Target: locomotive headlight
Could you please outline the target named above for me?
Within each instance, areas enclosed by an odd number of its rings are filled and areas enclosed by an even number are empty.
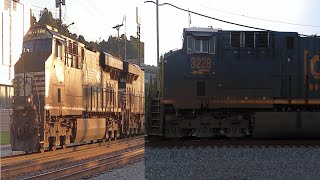
[[[28,97],[27,100],[28,103],[31,103],[31,97]]]

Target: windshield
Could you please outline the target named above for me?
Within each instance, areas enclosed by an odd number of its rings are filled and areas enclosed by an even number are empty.
[[[37,40],[32,40],[24,41],[24,45],[23,46],[24,52],[51,52],[52,44],[52,39],[35,39]]]

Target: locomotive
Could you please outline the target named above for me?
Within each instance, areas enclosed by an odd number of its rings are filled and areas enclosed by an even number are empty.
[[[136,135],[144,132],[144,72],[140,67],[118,59],[105,52],[100,52],[86,48],[84,44],[60,34],[56,29],[49,26],[37,26],[30,29],[24,38],[23,46],[24,50],[14,67],[15,73],[13,83],[14,87],[13,108],[10,136],[12,150],[30,152],[35,151],[56,150],[57,146],[64,148],[71,143],[92,142],[96,140],[103,141]]]
[[[225,138],[320,138],[320,61],[319,57],[320,45],[320,37],[300,35],[296,32],[254,31],[225,30],[209,28],[183,28],[183,45],[181,49],[166,53],[162,61],[162,84],[157,110],[153,110],[153,114],[148,122],[148,132],[149,136],[172,138],[188,137]]]

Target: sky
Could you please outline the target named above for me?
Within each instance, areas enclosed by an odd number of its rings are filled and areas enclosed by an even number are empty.
[[[248,0],[159,0],[159,4],[164,3],[170,3],[185,9],[187,9],[220,19],[246,25],[253,26],[276,31],[291,31],[309,35],[314,34],[320,35],[320,12],[319,14],[320,1],[316,0],[270,0],[266,1]],[[124,15],[126,15],[126,27],[120,28],[120,35],[126,32],[127,37],[136,36],[136,7],[138,7],[141,20],[141,39],[145,44],[145,64],[156,65],[157,58],[156,53],[156,6],[152,3],[146,3],[142,0],[65,0],[67,5],[62,7],[63,13],[62,17],[65,24],[69,24],[75,21],[75,24],[69,27],[69,31],[84,35],[86,40],[97,41],[107,40],[110,35],[116,36],[117,31],[111,27],[123,22]],[[223,30],[249,30],[245,28],[224,23],[191,14],[191,24],[189,24],[189,16],[188,12],[184,12],[167,5],[159,6],[159,43],[160,55],[174,49],[180,49],[182,46],[182,36],[183,28],[189,27],[208,27],[219,28]],[[55,5],[55,0],[30,0],[31,8],[35,16],[38,17],[41,10],[46,7],[53,13],[54,17],[58,17],[59,12]]]

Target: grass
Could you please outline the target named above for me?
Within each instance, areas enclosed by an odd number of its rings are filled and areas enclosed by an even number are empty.
[[[10,131],[0,131],[1,141],[1,145],[11,144],[10,143]]]

